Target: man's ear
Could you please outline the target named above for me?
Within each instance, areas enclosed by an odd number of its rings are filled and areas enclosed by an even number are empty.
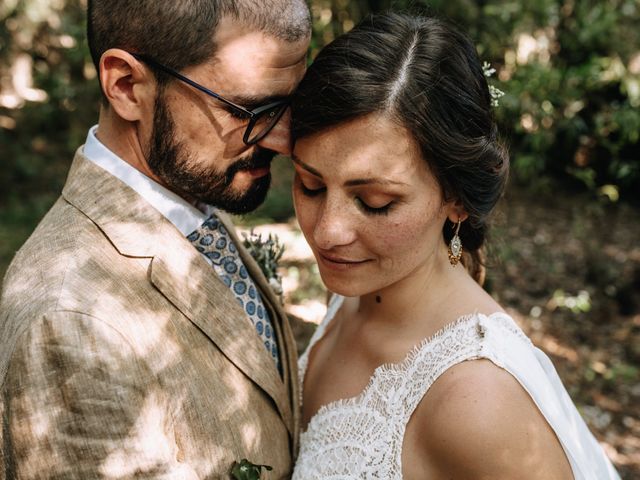
[[[129,53],[120,49],[109,49],[102,54],[100,61],[100,80],[103,92],[111,106],[120,117],[128,121],[137,121],[146,117],[145,112],[154,104],[157,85],[156,79],[148,68]]]

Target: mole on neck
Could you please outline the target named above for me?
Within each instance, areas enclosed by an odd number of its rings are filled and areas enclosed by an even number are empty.
[[[376,298],[376,302],[379,303],[383,302],[382,301],[382,300],[381,296],[378,295],[374,298]]]

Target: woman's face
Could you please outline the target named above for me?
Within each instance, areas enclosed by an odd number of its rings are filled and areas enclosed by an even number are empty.
[[[445,220],[454,207],[444,202],[440,187],[421,156],[417,145],[407,130],[397,125],[382,114],[371,114],[296,141],[293,157],[296,172],[293,193],[296,212],[300,226],[317,259],[322,279],[331,291],[347,296],[358,296],[380,291],[400,281],[417,275],[435,262],[448,262],[442,231]]]

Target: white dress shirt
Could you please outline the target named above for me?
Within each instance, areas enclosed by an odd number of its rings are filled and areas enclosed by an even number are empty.
[[[83,150],[85,157],[123,182],[135,191],[168,220],[185,236],[189,235],[206,220],[213,209],[209,209],[205,212],[199,210],[189,203],[142,173],[107,148],[96,136],[97,124],[89,130]]]

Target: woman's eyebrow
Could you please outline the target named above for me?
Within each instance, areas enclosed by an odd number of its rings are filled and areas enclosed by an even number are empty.
[[[293,155],[292,156],[292,161],[298,165],[312,174],[320,178],[323,178],[321,174],[317,170],[301,161],[297,156]]]
[[[345,186],[355,186],[375,184],[378,185],[394,185],[407,186],[408,184],[403,182],[382,178],[361,178],[349,180],[344,183]],[[292,155],[292,161],[315,176],[316,176],[322,179],[322,175],[317,170],[301,161],[296,155]]]
[[[364,178],[360,179],[349,180],[344,184],[347,186],[355,186],[372,184],[385,185],[399,185],[406,186],[406,183],[382,178]]]

